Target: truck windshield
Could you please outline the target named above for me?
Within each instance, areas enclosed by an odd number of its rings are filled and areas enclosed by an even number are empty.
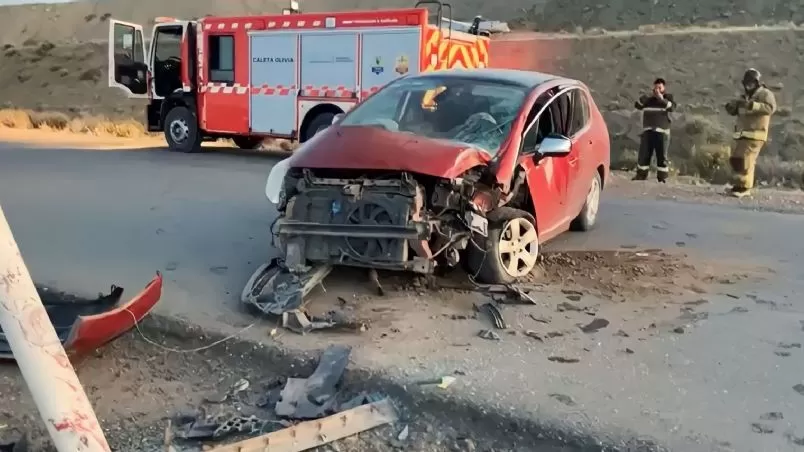
[[[408,133],[429,138],[455,141],[482,149],[493,155],[497,152],[510,131],[513,122],[527,94],[526,88],[499,83],[462,78],[448,77],[431,77],[400,79],[369,98],[346,115],[341,122],[341,126],[366,126],[381,127],[391,131]]]

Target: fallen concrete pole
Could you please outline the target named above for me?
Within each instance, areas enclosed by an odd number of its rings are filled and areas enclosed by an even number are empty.
[[[3,211],[0,206],[0,326],[12,350],[16,361],[55,446],[59,452],[109,452],[110,448],[91,405],[62,345],[37,292],[14,238]]]

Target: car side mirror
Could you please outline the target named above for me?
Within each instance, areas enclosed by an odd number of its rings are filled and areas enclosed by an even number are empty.
[[[569,155],[571,148],[571,142],[568,138],[558,135],[551,135],[544,138],[538,148],[537,153],[538,155],[548,157],[557,157]]]
[[[333,125],[340,121],[345,115],[344,113],[338,113],[333,117],[332,122],[331,124]]]

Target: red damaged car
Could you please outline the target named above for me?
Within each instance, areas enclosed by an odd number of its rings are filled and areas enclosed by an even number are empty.
[[[530,273],[536,265],[540,244],[567,230],[589,230],[596,222],[601,191],[609,176],[610,155],[608,129],[586,86],[579,81],[541,73],[510,70],[483,69],[436,72],[403,77],[389,84],[311,139],[291,156],[275,165],[267,180],[266,195],[280,213],[274,231],[287,271],[297,274],[308,273],[313,266],[341,265],[428,273],[462,264],[468,273],[483,283],[510,283]]]

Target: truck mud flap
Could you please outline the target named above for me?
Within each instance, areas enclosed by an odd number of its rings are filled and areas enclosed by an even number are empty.
[[[83,356],[112,341],[128,331],[150,313],[161,297],[163,281],[162,274],[158,273],[141,292],[124,304],[120,303],[124,289],[113,285],[110,292],[95,299],[84,299],[39,289],[40,297],[65,349],[70,356]],[[12,351],[0,329],[0,360],[14,360]]]

